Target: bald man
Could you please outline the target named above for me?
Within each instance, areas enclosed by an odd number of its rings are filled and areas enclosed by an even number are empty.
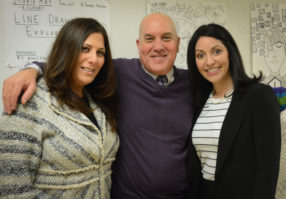
[[[186,169],[187,141],[191,126],[193,115],[188,77],[186,70],[177,69],[174,64],[179,47],[180,38],[178,37],[174,23],[168,16],[158,13],[154,13],[145,17],[140,24],[139,37],[136,42],[140,59],[115,59],[114,64],[118,80],[117,99],[119,108],[118,125],[118,133],[120,137],[120,147],[113,168],[111,198],[116,199],[183,199],[187,188]],[[26,69],[5,80],[3,88],[3,101],[6,112],[10,113],[16,109],[16,102],[21,90],[25,90],[21,100],[23,104],[31,97],[35,90],[37,72],[33,69]]]
[[[188,79],[186,71],[177,69],[174,65],[175,58],[179,48],[179,43],[180,39],[177,35],[174,24],[169,17],[161,14],[151,14],[144,18],[140,26],[139,38],[136,42],[138,49],[140,60],[135,59],[131,60],[117,60],[115,65],[117,73],[118,83],[118,96],[120,112],[118,119],[118,132],[120,137],[121,143],[116,162],[114,164],[114,168],[112,192],[112,198],[121,199],[134,198],[147,199],[179,199],[184,198],[187,185],[186,174],[186,148],[188,135],[190,131],[192,118],[191,96],[190,96]],[[156,82],[156,78],[161,75],[166,75],[169,81],[163,87]]]

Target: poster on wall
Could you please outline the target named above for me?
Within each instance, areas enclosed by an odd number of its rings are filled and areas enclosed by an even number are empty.
[[[226,5],[223,3],[219,3],[203,2],[196,0],[191,1],[189,0],[147,0],[146,3],[147,14],[151,13],[156,12],[164,13],[172,18],[176,26],[178,34],[181,38],[180,43],[180,48],[176,58],[175,65],[179,68],[187,69],[187,56],[186,58],[188,43],[194,31],[202,24],[215,23],[225,26],[227,20]]]
[[[5,0],[4,4],[5,48],[6,67],[10,68],[22,66],[25,63],[33,61],[47,61],[48,54],[52,44],[60,28],[70,19],[78,17],[89,17],[97,19],[106,29],[108,33],[110,28],[109,17],[109,0]]]
[[[264,83],[265,83],[273,87],[279,87],[281,86],[286,87],[286,4],[258,3],[251,5],[251,23],[252,45],[252,60],[253,72],[258,75],[258,71],[262,71],[264,76]]]

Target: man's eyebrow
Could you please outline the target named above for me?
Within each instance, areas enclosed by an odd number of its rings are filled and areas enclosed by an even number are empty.
[[[144,37],[153,37],[153,35],[151,34],[144,34],[143,38]]]
[[[171,32],[167,32],[165,33],[164,33],[160,36],[171,36],[172,38],[173,34]],[[154,37],[154,35],[146,33],[146,34],[143,35],[143,38]]]
[[[167,32],[162,35],[164,36],[172,36],[174,35],[170,32]]]

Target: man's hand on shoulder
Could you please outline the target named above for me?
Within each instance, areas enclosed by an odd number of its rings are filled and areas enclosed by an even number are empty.
[[[12,113],[17,107],[17,103],[19,95],[23,92],[23,94],[21,98],[21,103],[24,104],[32,97],[36,90],[36,80],[38,75],[38,71],[36,69],[32,68],[28,68],[26,69],[21,71],[15,74],[4,80],[2,92],[2,98],[5,112],[8,114],[12,114]]]

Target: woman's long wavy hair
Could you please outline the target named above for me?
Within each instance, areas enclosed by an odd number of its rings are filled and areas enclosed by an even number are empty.
[[[198,107],[202,107],[204,104],[204,100],[209,94],[213,88],[212,84],[203,77],[198,70],[197,66],[196,61],[195,53],[196,51],[195,47],[199,38],[205,36],[214,38],[221,41],[226,48],[229,54],[229,66],[230,74],[232,78],[234,86],[234,89],[256,82],[260,81],[262,77],[262,73],[260,72],[259,76],[251,78],[246,74],[240,52],[235,41],[229,32],[222,26],[217,24],[211,23],[212,24],[204,25],[200,26],[194,33],[188,44],[187,57],[187,61],[189,73],[191,87],[191,91],[193,96],[193,102],[194,106]]]
[[[87,91],[94,101],[101,109],[104,113],[113,130],[116,130],[116,122],[115,118],[116,108],[114,102],[114,95],[116,87],[115,71],[114,70],[111,53],[108,37],[105,29],[97,20],[90,18],[75,18],[66,23],[59,32],[54,43],[49,56],[47,64],[47,69],[44,74],[50,93],[57,97],[61,105],[65,104],[71,108],[79,111],[85,114],[90,114],[93,110],[81,100],[82,99],[72,91],[71,87],[73,80],[73,74],[78,64],[79,57],[84,42],[91,33],[101,33],[104,39],[105,53],[104,57],[105,61],[103,66],[93,81],[84,88]]]

